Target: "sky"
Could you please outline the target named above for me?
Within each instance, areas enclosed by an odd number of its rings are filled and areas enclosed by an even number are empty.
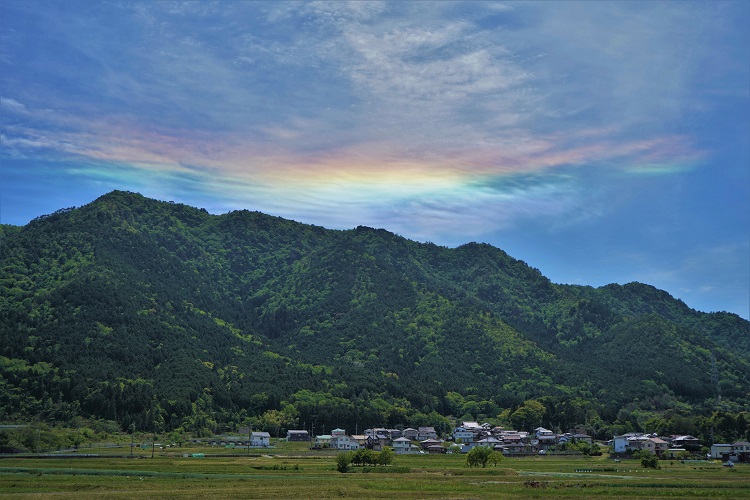
[[[347,229],[362,225],[383,228],[408,238],[452,247],[472,241],[487,242],[538,269],[555,282],[596,286],[637,281],[661,288],[700,311],[728,311],[750,318],[750,29],[750,1],[431,2],[89,1],[2,0],[0,8],[0,223],[19,225],[62,208],[83,205],[116,188],[203,208],[217,214],[239,209],[255,210],[333,229]]]

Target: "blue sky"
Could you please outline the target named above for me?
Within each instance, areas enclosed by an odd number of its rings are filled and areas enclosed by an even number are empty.
[[[150,197],[181,202],[217,213],[246,208],[331,228],[382,227],[412,239],[453,246],[472,241],[486,241],[538,268],[555,282],[599,285],[640,281],[661,288],[702,311],[726,310],[750,317],[750,33],[750,2],[300,2],[34,1],[6,0],[0,3],[0,222],[19,225],[60,208],[82,205],[113,189],[133,190]]]

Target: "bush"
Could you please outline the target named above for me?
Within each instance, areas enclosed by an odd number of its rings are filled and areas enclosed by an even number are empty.
[[[377,461],[378,465],[382,465],[385,466],[390,465],[393,461],[395,454],[390,447],[386,447],[377,455]]]
[[[480,467],[485,468],[490,460],[494,452],[491,447],[481,446],[477,446],[468,451],[466,459],[466,463],[468,467]]]
[[[657,469],[661,467],[659,467],[658,458],[654,455],[651,455],[647,456],[643,456],[641,459],[641,463],[642,467],[647,468],[652,468]]]
[[[349,465],[351,462],[351,453],[339,453],[336,458],[337,466],[337,470],[342,473],[346,473],[349,469]]]

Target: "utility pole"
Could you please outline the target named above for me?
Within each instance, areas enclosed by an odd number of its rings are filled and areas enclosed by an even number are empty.
[[[133,452],[134,444],[134,440],[135,424],[131,422],[131,435],[130,454],[130,458],[134,458]]]

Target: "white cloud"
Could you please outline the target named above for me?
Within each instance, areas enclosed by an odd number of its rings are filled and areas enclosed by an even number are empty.
[[[0,97],[0,107],[4,109],[8,112],[17,113],[26,113],[26,106],[23,104],[12,98]]]

